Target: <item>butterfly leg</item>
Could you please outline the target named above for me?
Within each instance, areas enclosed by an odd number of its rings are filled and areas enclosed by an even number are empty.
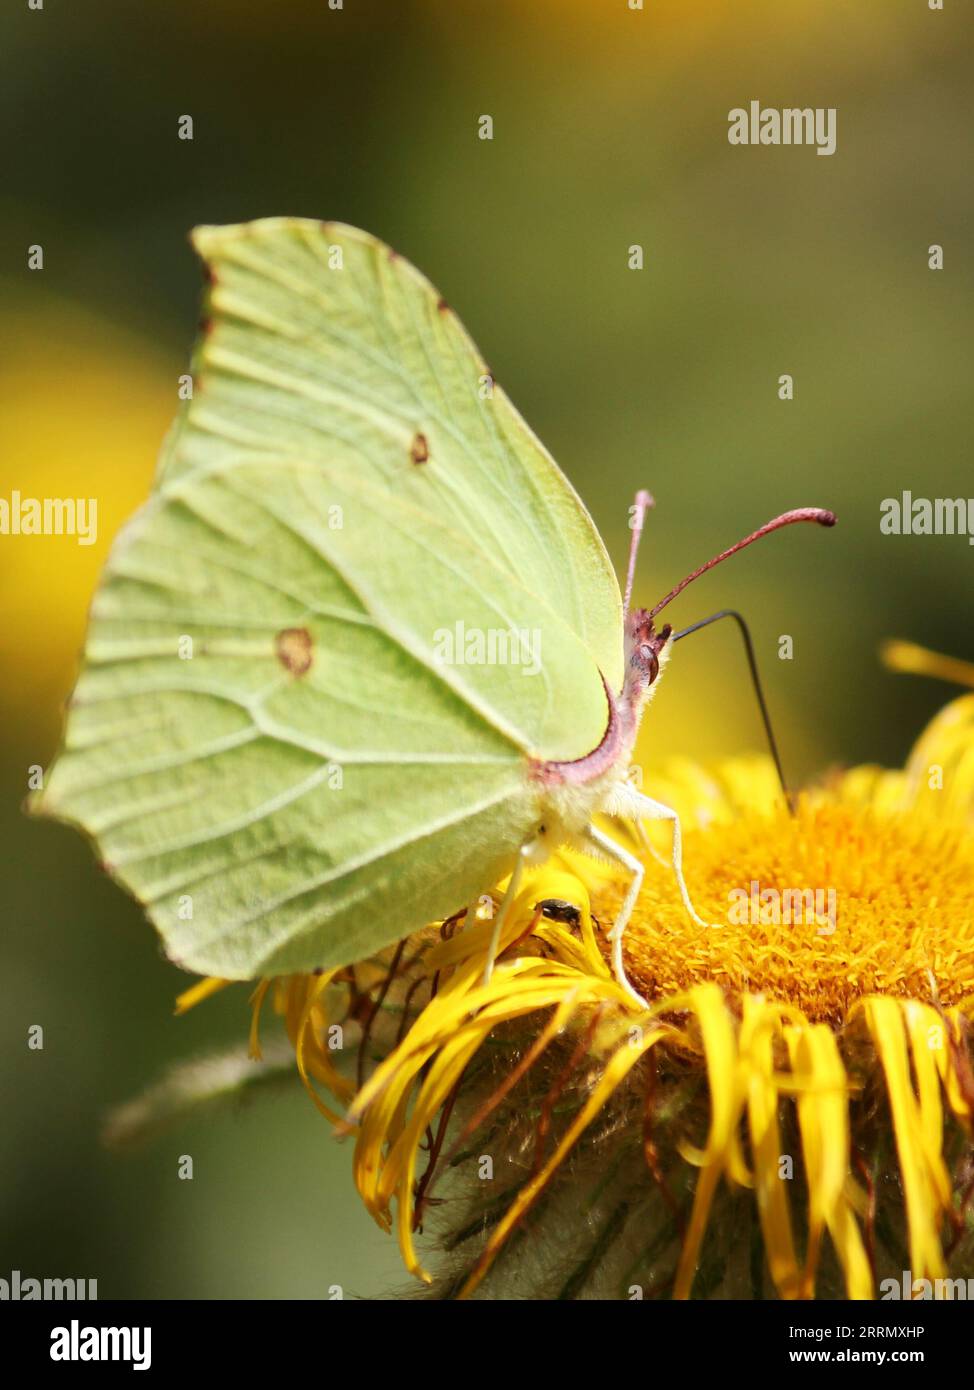
[[[531,850],[531,845],[523,845],[519,851],[508,885],[493,921],[493,926],[483,976],[483,983],[487,984],[491,978],[502,935],[503,928],[515,896],[518,891],[525,864]]]
[[[630,885],[609,934],[609,939],[612,945],[612,958],[613,972],[618,983],[635,1002],[645,1008],[648,1003],[630,983],[625,971],[622,950],[623,936],[642,885],[645,870],[643,864],[626,850],[594,826],[589,825],[586,839],[600,858],[606,857],[618,863],[628,870],[631,875]]]
[[[698,914],[693,906],[684,878],[682,864],[682,835],[679,816],[673,809],[634,790],[631,793],[632,808],[638,818],[670,821],[672,825],[672,847],[671,864],[686,911],[693,921],[700,926],[708,925]]]
[[[657,863],[666,868],[670,868],[670,860],[660,853],[651,842],[641,818],[637,815],[633,821],[637,836],[644,851],[652,857]]]

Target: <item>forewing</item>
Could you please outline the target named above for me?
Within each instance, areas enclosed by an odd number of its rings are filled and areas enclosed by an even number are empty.
[[[190,405],[165,462],[169,477],[191,470],[218,451],[231,458],[278,448],[284,431],[288,447],[304,457],[326,455],[433,514],[504,566],[559,614],[584,643],[613,690],[621,686],[623,653],[620,592],[601,539],[578,495],[498,385],[457,317],[423,276],[381,241],[353,227],[298,219],[268,219],[238,226],[197,228],[193,239],[211,275],[207,330],[197,364],[205,386]]]

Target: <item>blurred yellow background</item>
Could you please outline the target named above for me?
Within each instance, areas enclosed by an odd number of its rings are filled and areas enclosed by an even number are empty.
[[[837,510],[836,531],[790,530],[706,578],[670,610],[679,626],[731,605],[750,618],[788,768],[795,779],[842,760],[897,762],[947,689],[880,670],[877,643],[895,633],[971,658],[970,550],[964,537],[882,537],[879,502],[906,489],[930,498],[973,494],[970,446],[971,9],[952,1],[935,13],[921,0],[690,0],[507,3],[293,0],[270,8],[231,0],[96,0],[77,8],[50,1],[42,11],[9,7],[2,20],[3,222],[0,495],[98,497],[99,543],[83,548],[71,537],[0,537],[0,747],[3,889],[0,1181],[0,1271],[98,1278],[101,1296],[325,1297],[329,1286],[379,1297],[402,1285],[395,1250],[359,1209],[341,1148],[301,1094],[191,1125],[124,1160],[99,1149],[99,1117],[178,1058],[244,1037],[248,1011],[240,988],[176,1022],[170,1004],[186,979],[163,961],[139,911],[101,876],[79,836],[20,816],[30,766],[50,762],[83,639],[85,611],[113,532],[146,495],[195,328],[200,278],[185,237],[191,225],[286,213],[355,222],[387,240],[428,274],[461,316],[505,387],[583,495],[620,567],[625,563],[627,506],[639,485],[655,492],[636,597],[650,603],[698,563],[781,509],[812,503]],[[760,728],[734,632],[717,629],[680,646],[647,722],[641,753],[648,765],[673,751],[706,759],[760,745]],[[837,151],[729,146],[726,113],[749,102],[837,108]],[[195,1156],[194,1182],[176,1180],[181,1153]],[[27,1028],[45,1026],[44,1051],[27,1051]],[[945,270],[927,269],[929,244],[945,246]],[[795,400],[778,400],[778,377],[794,375]],[[44,245],[44,270],[26,269],[31,244]],[[782,633],[794,637],[794,661],[776,659]],[[193,142],[176,138],[182,114],[194,117]],[[494,118],[493,141],[476,138],[482,114]],[[644,269],[627,268],[630,245],[644,247]]]

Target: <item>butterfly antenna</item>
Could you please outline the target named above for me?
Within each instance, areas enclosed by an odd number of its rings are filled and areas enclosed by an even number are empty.
[[[673,634],[674,643],[705,628],[725,618],[732,618],[736,623],[743,641],[750,672],[753,690],[757,701],[769,749],[776,771],[780,787],[789,811],[794,815],[794,801],[786,780],[782,761],[769,710],[760,678],[753,642],[748,626],[742,615],[735,610],[722,610]]]
[[[820,508],[801,508],[786,512],[773,519],[734,545],[719,554],[687,576],[650,610],[649,617],[653,618],[692,582],[728,558],[765,536],[785,526],[799,522],[813,522],[829,527],[835,525],[836,517],[833,512]]]
[[[641,490],[636,493],[635,501],[630,511],[631,540],[624,597],[624,613],[629,614],[637,558],[646,512],[656,504],[649,491]]]

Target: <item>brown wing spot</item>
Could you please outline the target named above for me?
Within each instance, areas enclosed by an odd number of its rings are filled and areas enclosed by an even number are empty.
[[[450,307],[447,301],[442,296],[438,300],[437,307],[438,311],[442,314],[448,312]]]
[[[430,456],[429,445],[426,436],[422,433],[418,432],[413,439],[410,450],[410,455],[411,459],[414,464],[421,464],[427,462]]]
[[[275,639],[275,651],[280,662],[294,677],[302,677],[310,669],[313,659],[313,639],[306,628],[288,628],[277,633]]]

